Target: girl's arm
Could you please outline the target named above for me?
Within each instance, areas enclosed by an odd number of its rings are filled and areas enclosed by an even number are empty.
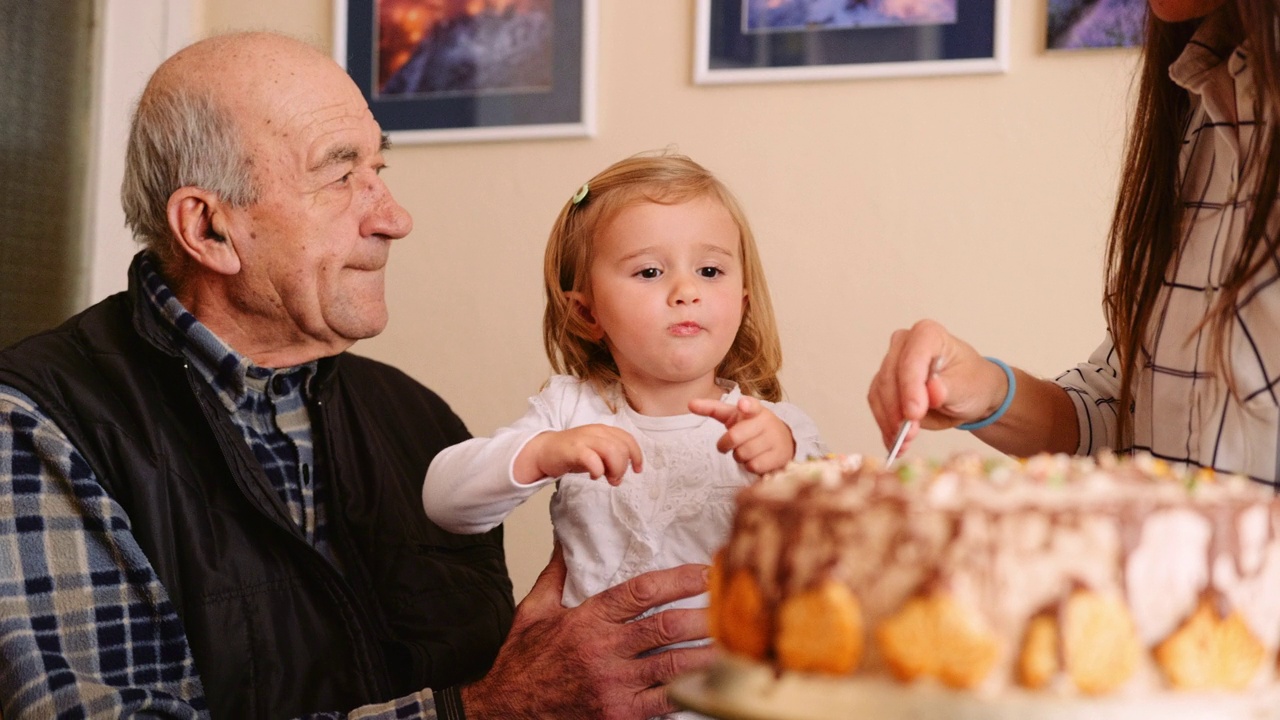
[[[518,453],[512,467],[512,479],[519,484],[532,484],[548,478],[557,478],[570,473],[586,473],[593,479],[603,478],[612,485],[619,485],[628,469],[642,472],[642,451],[633,436],[618,427],[602,424],[588,424],[560,431],[546,432],[533,437]]]
[[[515,424],[499,430],[491,438],[473,438],[439,452],[429,466],[422,492],[424,509],[431,520],[444,529],[454,533],[473,534],[486,532],[501,523],[509,513],[553,479],[526,484],[515,482],[512,471],[515,460],[527,443],[548,428],[541,426],[532,411]]]
[[[502,522],[511,511],[543,487],[566,473],[583,472],[617,485],[629,466],[638,472],[642,464],[641,451],[634,438],[621,429],[591,421],[604,419],[603,406],[595,408],[598,398],[577,380],[556,376],[542,393],[530,400],[530,410],[514,424],[498,430],[491,438],[474,438],[442,450],[431,463],[423,487],[423,504],[429,518],[441,527],[454,533],[473,534],[487,531]]]

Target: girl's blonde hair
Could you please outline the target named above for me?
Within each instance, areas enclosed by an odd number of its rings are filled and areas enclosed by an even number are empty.
[[[544,275],[547,302],[543,322],[544,345],[553,370],[590,382],[604,397],[611,397],[610,389],[621,386],[616,363],[604,343],[596,339],[566,293],[579,292],[590,297],[589,272],[594,257],[593,240],[623,209],[640,203],[679,204],[702,197],[713,198],[728,211],[738,228],[747,300],[739,330],[728,353],[716,369],[717,376],[737,383],[743,393],[774,402],[780,400],[782,392],[777,376],[782,360],[781,346],[763,268],[753,236],[742,209],[730,191],[706,169],[683,154],[641,154],[617,162],[588,181],[585,195],[569,200],[561,210],[550,233],[545,254]]]

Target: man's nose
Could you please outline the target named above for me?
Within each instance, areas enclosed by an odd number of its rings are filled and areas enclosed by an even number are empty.
[[[373,194],[373,205],[367,217],[364,236],[378,235],[396,239],[404,237],[411,232],[413,225],[412,218],[408,211],[397,202],[381,178],[375,178],[373,185],[370,189]]]

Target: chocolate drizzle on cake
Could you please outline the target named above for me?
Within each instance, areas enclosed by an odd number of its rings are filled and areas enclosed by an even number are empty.
[[[1207,599],[1220,619],[1237,614],[1268,653],[1257,682],[1273,682],[1276,647],[1280,642],[1280,504],[1271,490],[1242,478],[1180,468],[1153,458],[1038,456],[1024,460],[991,460],[965,453],[941,462],[906,460],[888,472],[875,461],[845,456],[794,464],[742,492],[721,574],[727,578],[743,571],[755,580],[766,615],[772,619],[787,600],[834,582],[848,588],[859,605],[867,636],[866,653],[856,673],[876,675],[911,663],[888,657],[875,641],[876,630],[915,600],[946,598],[938,612],[959,613],[974,633],[987,633],[1000,652],[983,686],[997,690],[1016,681],[1013,668],[1032,619],[1045,616],[1062,628],[1067,600],[1088,596],[1095,605],[1079,605],[1109,622],[1115,615],[1143,650],[1131,683],[1163,688],[1151,649],[1175,633]],[[1060,641],[1055,659],[1065,676],[1068,658]],[[775,659],[772,648],[761,659]]]

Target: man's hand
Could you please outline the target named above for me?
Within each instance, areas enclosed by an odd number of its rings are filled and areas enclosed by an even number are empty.
[[[574,472],[587,473],[593,479],[605,478],[611,485],[618,485],[629,466],[637,472],[642,470],[642,452],[634,437],[622,429],[600,424],[591,424],[565,430],[541,433],[530,440],[516,458],[513,470],[515,481],[524,485]]]
[[[793,459],[796,447],[790,427],[753,397],[743,397],[734,405],[707,399],[695,399],[689,403],[690,412],[715,419],[725,425],[727,431],[717,442],[717,450],[724,452],[732,451],[736,461],[753,473],[762,474],[780,469]]]
[[[560,605],[566,568],[558,545],[550,562],[517,610],[510,632],[487,676],[462,689],[465,713],[474,720],[543,718],[625,720],[640,720],[676,710],[663,686],[676,676],[708,666],[716,653],[711,647],[677,648],[645,656],[645,652],[674,643],[705,638],[708,630],[704,610],[671,609],[637,620],[633,619],[658,605],[699,594],[706,589],[706,566],[689,565],[643,574],[586,600],[577,608],[567,609]]]

